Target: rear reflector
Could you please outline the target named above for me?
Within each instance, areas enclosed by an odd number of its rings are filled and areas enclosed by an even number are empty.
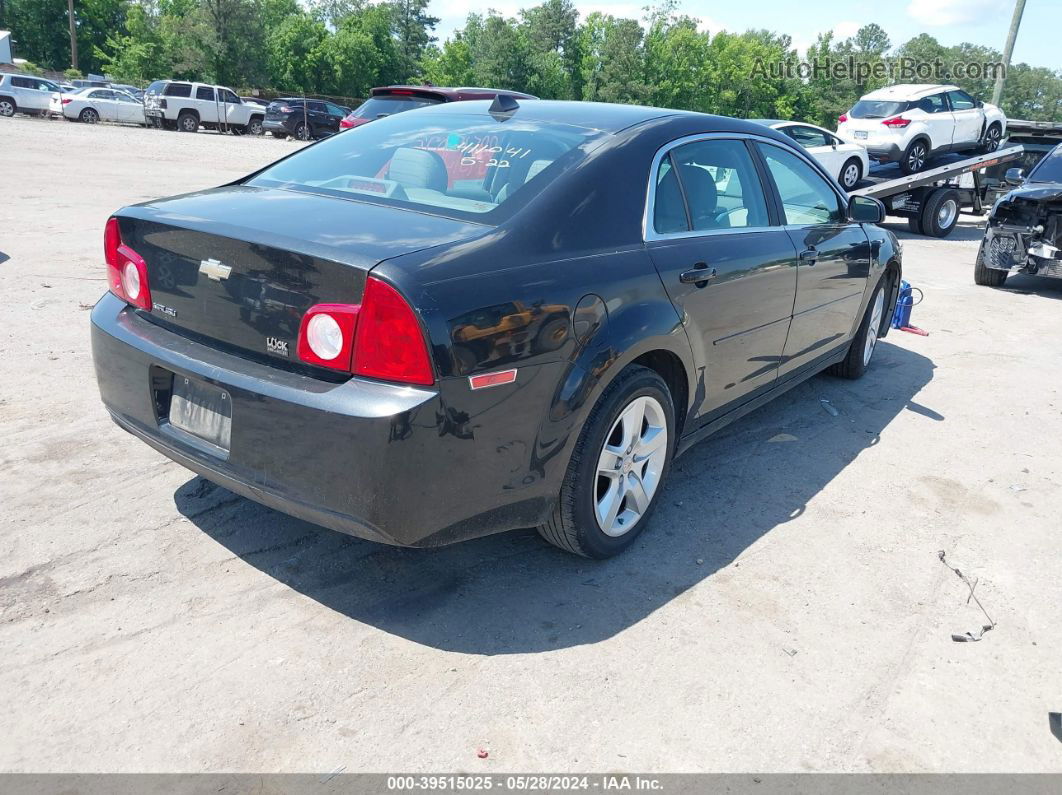
[[[114,216],[106,222],[104,239],[105,257],[108,273],[108,285],[111,292],[131,305],[148,310],[152,307],[146,262],[133,250],[122,243],[118,221]]]
[[[425,338],[417,317],[412,308],[395,288],[371,275],[366,281],[355,341],[353,372],[358,375],[411,384],[430,385],[435,383]]]
[[[471,389],[475,390],[512,383],[516,380],[517,370],[515,369],[468,377]]]

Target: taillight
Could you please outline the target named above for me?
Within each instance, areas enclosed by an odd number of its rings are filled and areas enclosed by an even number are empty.
[[[908,119],[899,116],[883,120],[882,124],[891,128],[904,128],[912,122]]]
[[[283,105],[276,109],[279,110],[277,111],[284,113],[288,113],[292,112],[292,108],[289,106]]]
[[[431,385],[434,381],[427,345],[416,314],[394,287],[371,276],[367,278],[361,305],[319,304],[312,307],[302,317],[297,345],[298,357],[307,363],[378,379],[410,384]]]
[[[148,310],[152,308],[146,263],[141,256],[122,242],[117,218],[112,217],[106,222],[104,240],[105,257],[108,271],[108,285],[111,292],[129,304]]]
[[[301,322],[296,351],[302,361],[324,367],[350,372],[354,346],[354,340],[360,307],[356,305],[332,304],[319,304],[311,307],[304,315]]]
[[[72,102],[73,98],[66,97],[61,99],[62,105],[66,105]]]
[[[841,114],[838,118],[838,123],[844,123],[848,121],[848,118],[846,114]]]

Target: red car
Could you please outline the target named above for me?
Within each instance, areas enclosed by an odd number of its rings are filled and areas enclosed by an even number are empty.
[[[371,88],[371,97],[340,121],[340,129],[347,129],[359,126],[378,118],[434,104],[459,101],[492,99],[500,93],[509,94],[518,99],[538,99],[531,95],[519,92],[488,88],[461,87],[413,86],[400,85]]]

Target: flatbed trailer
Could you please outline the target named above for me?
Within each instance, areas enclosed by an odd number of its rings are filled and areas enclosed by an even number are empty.
[[[994,152],[961,159],[920,172],[903,176],[893,176],[899,173],[898,167],[873,169],[861,186],[851,191],[849,195],[862,195],[878,199],[884,203],[888,214],[907,218],[911,232],[945,238],[954,230],[961,210],[968,209],[976,214],[982,214],[993,202],[997,194],[1010,189],[1001,176],[991,177],[986,175],[986,169],[993,169],[993,173],[1002,174],[998,167],[1019,159],[1025,151],[1020,144],[1000,149]]]

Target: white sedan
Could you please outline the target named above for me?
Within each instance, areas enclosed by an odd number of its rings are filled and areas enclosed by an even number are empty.
[[[836,134],[815,125],[799,122],[776,120],[755,120],[789,136],[819,162],[829,174],[833,175],[846,191],[853,190],[862,178],[868,173],[870,165],[868,151],[863,145],[843,139]]]
[[[95,123],[99,121],[108,121],[144,125],[145,119],[143,104],[127,93],[113,89],[93,88],[86,88],[72,95],[54,93],[51,99],[51,112],[60,113],[69,120],[75,120],[87,123]]]

